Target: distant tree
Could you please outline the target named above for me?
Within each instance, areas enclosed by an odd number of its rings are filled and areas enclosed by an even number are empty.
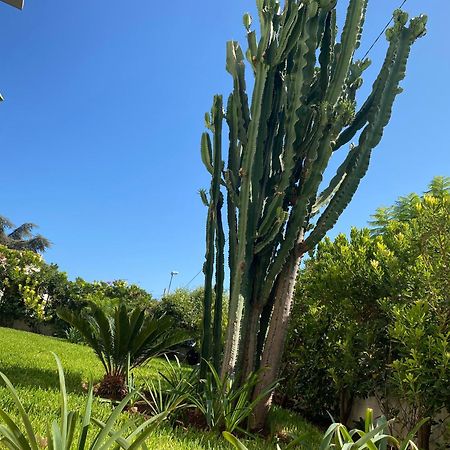
[[[36,225],[32,223],[25,223],[16,228],[14,224],[8,219],[6,217],[0,216],[0,244],[8,248],[16,250],[28,250],[37,253],[41,253],[51,246],[51,242],[46,238],[39,234],[34,236],[32,232]]]
[[[394,221],[402,223],[408,222],[419,217],[422,211],[419,205],[422,201],[423,197],[416,193],[412,193],[401,197],[391,206],[377,208],[376,212],[372,216],[372,221],[369,222],[372,229],[372,234],[381,234],[387,231],[388,225]],[[442,176],[435,176],[428,186],[428,190],[424,192],[424,196],[433,197],[442,202],[444,198],[449,196],[450,188],[450,177]]]

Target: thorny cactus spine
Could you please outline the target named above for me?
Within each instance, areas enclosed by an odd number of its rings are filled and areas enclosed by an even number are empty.
[[[334,225],[354,194],[368,167],[372,151],[376,147],[391,116],[393,103],[400,89],[412,43],[425,33],[426,16],[412,19],[407,27],[407,14],[398,10],[394,12],[394,24],[386,33],[389,43],[384,62],[366,101],[356,110],[356,93],[362,84],[362,76],[371,61],[356,59],[367,8],[367,0],[349,0],[344,27],[337,43],[336,0],[286,0],[283,6],[277,0],[257,0],[260,27],[259,38],[251,28],[251,17],[247,14],[243,17],[249,46],[245,54],[255,80],[250,104],[246,92],[244,52],[236,41],[227,43],[226,67],[234,81],[224,117],[218,111],[221,97],[215,96],[211,119],[207,118],[208,131],[202,137],[202,159],[212,176],[209,200],[203,192],[202,197],[208,207],[205,300],[204,357],[211,360],[212,354],[208,340],[212,335],[212,276],[216,273],[216,291],[222,293],[224,252],[221,220],[222,190],[226,192],[230,281],[228,322],[221,374],[232,374],[243,377],[261,367],[265,368],[261,381],[255,391],[255,396],[277,378],[291,306],[295,281],[301,256],[316,245]],[[354,139],[358,142],[350,145],[346,157],[324,189],[319,193],[325,171],[331,158]],[[229,140],[227,164],[221,159],[222,118],[228,124]],[[254,426],[261,425],[270,399],[255,412]],[[217,327],[219,318],[215,317],[214,352],[219,352]],[[216,365],[221,355],[214,353]],[[211,149],[211,133],[214,144]]]

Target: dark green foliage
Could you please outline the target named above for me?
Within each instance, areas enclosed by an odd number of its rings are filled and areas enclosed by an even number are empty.
[[[190,339],[195,339],[198,343],[200,342],[202,325],[202,315],[204,295],[204,288],[199,288],[192,290],[180,288],[169,294],[164,296],[160,301],[154,303],[150,310],[153,315],[157,317],[165,316],[173,318],[174,327],[185,332]]]
[[[50,240],[40,235],[33,236],[32,230],[37,226],[32,223],[26,223],[14,229],[14,226],[6,217],[0,216],[0,245],[3,245],[11,249],[18,250],[28,250],[37,253],[41,253],[51,246]],[[7,232],[6,229],[13,229],[11,230]]]
[[[96,304],[108,312],[112,313],[113,309],[123,303],[130,309],[138,307],[145,309],[150,309],[155,305],[155,301],[150,294],[135,284],[129,284],[123,280],[116,280],[108,282],[102,281],[87,282],[81,278],[77,278],[69,287],[69,298],[83,305],[87,302]]]
[[[285,397],[291,406],[315,418],[327,419],[329,410],[345,424],[354,398],[374,394],[375,388],[382,386],[385,380],[389,354],[389,341],[387,337],[387,326],[390,320],[389,315],[378,301],[390,295],[394,299],[403,287],[396,278],[396,262],[387,251],[381,237],[372,238],[368,229],[361,230],[351,229],[350,238],[340,234],[334,241],[326,239],[318,246],[314,256],[307,260],[299,275],[296,296],[283,370]]]
[[[124,304],[116,308],[113,315],[106,314],[103,309],[92,303],[88,309],[80,313],[62,309],[57,312],[58,316],[80,331],[88,345],[92,347],[105,369],[106,376],[119,377],[123,382],[127,380],[128,370],[143,364],[151,358],[163,354],[171,347],[185,340],[185,335],[173,329],[173,320],[167,316],[157,319],[147,315],[143,309],[137,308],[129,312]]]

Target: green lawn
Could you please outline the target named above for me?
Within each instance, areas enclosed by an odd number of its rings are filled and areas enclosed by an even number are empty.
[[[91,379],[98,380],[102,375],[102,367],[89,347],[69,343],[62,340],[0,327],[0,371],[7,375],[16,387],[20,397],[39,432],[44,435],[47,423],[58,417],[59,407],[59,387],[55,361],[50,352],[55,352],[60,358],[64,367],[71,408],[83,409],[85,402],[82,383]],[[167,425],[161,426],[151,436],[148,443],[150,448],[161,450],[175,450],[232,449],[221,436],[192,429],[171,428]],[[314,435],[314,440],[319,440],[321,433],[300,418],[279,409],[271,415],[271,428],[276,432],[291,432],[297,435],[307,431]],[[161,360],[154,360],[147,366],[135,371],[137,386],[144,378],[153,376],[165,366]],[[0,408],[14,414],[16,410],[7,390],[1,382],[0,387]],[[261,440],[249,441],[249,448],[256,450],[275,449],[273,442],[265,442]],[[94,406],[94,417],[103,418],[108,413],[110,406],[97,400]]]

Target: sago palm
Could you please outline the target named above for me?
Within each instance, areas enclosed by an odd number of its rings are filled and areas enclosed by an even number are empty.
[[[170,317],[155,318],[146,314],[145,310],[139,307],[129,312],[124,304],[115,308],[113,314],[109,315],[101,308],[92,303],[89,308],[81,313],[62,309],[58,311],[58,315],[81,333],[88,345],[90,345],[100,360],[105,369],[106,374],[99,387],[98,394],[116,399],[123,397],[127,391],[127,382],[129,370],[142,364],[152,358],[162,354],[175,345],[186,340],[186,336],[173,328],[173,321]]]

